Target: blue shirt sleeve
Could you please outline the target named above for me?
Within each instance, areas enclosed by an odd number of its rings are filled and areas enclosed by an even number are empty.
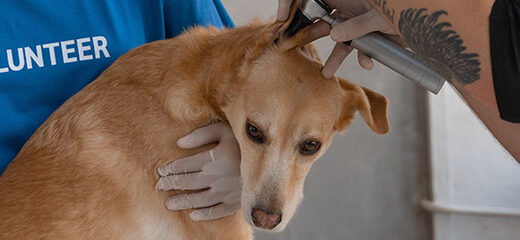
[[[165,10],[164,18],[165,16],[166,37],[169,38],[174,37],[190,27],[197,25],[206,26],[211,25],[220,28],[226,27],[233,28],[234,24],[220,1],[221,0],[165,0],[164,12]]]

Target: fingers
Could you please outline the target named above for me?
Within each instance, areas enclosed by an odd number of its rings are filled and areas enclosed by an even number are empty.
[[[157,169],[159,176],[164,177],[170,175],[197,172],[201,171],[204,165],[215,161],[215,156],[214,158],[213,149],[205,152],[200,153],[177,160],[165,166],[160,167]]]
[[[371,32],[389,29],[389,25],[377,11],[375,7],[366,13],[356,17],[350,19],[343,22],[331,29],[330,35],[333,40],[337,42],[343,42],[352,40],[367,34]]]
[[[367,70],[371,70],[372,69],[374,64],[371,58],[360,51],[358,49],[357,53],[358,52],[357,56],[358,58],[358,62],[361,67]]]
[[[211,220],[228,216],[232,214],[239,209],[240,209],[240,204],[236,204],[222,203],[224,204],[220,204],[213,207],[201,209],[193,211],[190,215],[191,219],[195,221],[210,220]]]
[[[182,210],[196,208],[201,208],[214,205],[220,203],[219,199],[223,199],[227,193],[223,192],[217,193],[208,190],[201,192],[197,193],[183,194],[174,196],[170,198],[166,201],[166,207],[170,210]]]
[[[204,145],[210,143],[215,142],[219,140],[223,137],[229,137],[231,131],[231,137],[232,133],[230,127],[226,124],[222,122],[217,122],[219,123],[212,124],[198,129],[188,135],[183,137],[177,141],[178,146],[182,148],[196,148]]]
[[[227,198],[222,201],[224,202],[228,202],[233,201],[237,199],[240,200],[241,187],[242,187],[241,183],[241,179],[240,176],[233,176],[231,177],[225,177],[218,180],[211,184],[211,190],[214,192],[234,192],[238,193],[238,197],[234,198],[233,196],[228,196],[232,198]]]
[[[190,134],[178,141],[179,147],[192,148],[218,141],[219,143],[216,147],[208,151],[180,159],[157,169],[160,177],[155,189],[161,191],[166,191],[174,189],[179,190],[195,190],[209,188],[211,189],[197,193],[187,194],[172,197],[166,201],[167,208],[171,210],[179,210],[212,206],[212,207],[194,211],[190,216],[196,221],[213,219],[228,216],[240,208],[241,183],[240,172],[240,149],[231,129],[226,123],[216,123],[196,130]]]
[[[277,17],[277,21],[286,21],[289,16],[292,0],[278,0],[278,6]]]
[[[319,21],[313,24],[312,24],[308,34],[306,38],[303,43],[303,45],[307,44],[325,36],[329,35],[331,29],[329,24],[323,21]]]
[[[235,139],[230,139],[221,141],[218,146],[205,152],[183,158],[168,164],[157,169],[159,176],[164,177],[170,175],[191,173],[203,171],[204,174],[209,175],[217,175],[227,173],[234,173],[239,171],[240,163],[240,149],[238,144]]]
[[[322,70],[322,73],[323,77],[327,79],[332,77],[338,69],[341,64],[343,61],[353,49],[352,47],[342,43],[337,43],[332,51],[332,52],[326,62]]]
[[[211,157],[215,160],[210,163],[205,164],[201,169],[204,174],[211,175],[220,175],[224,176],[232,174],[238,175],[240,170],[240,156],[241,158],[240,149],[238,143],[235,139],[230,139],[228,140],[222,140],[217,147],[214,148]]]
[[[179,190],[195,190],[207,188],[214,182],[218,179],[219,176],[213,175],[205,175],[200,172],[198,173],[183,174],[177,175],[172,175],[161,177],[156,185],[156,189],[160,191],[166,191],[174,189]]]
[[[229,149],[235,143],[236,147],[230,149],[231,153],[227,154],[234,154],[238,153],[238,159],[240,158],[238,145],[235,140],[231,128],[225,123],[220,122],[213,124],[198,129],[186,136],[178,140],[177,144],[183,148],[195,148],[213,142],[220,141],[219,145],[215,150],[226,158],[225,151],[221,149],[227,145]],[[180,159],[158,169],[159,176],[163,176],[201,171],[204,165],[216,161],[212,150],[201,153]]]

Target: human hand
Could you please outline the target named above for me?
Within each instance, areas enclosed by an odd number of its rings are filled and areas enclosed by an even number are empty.
[[[362,36],[372,32],[379,31],[386,34],[397,35],[395,31],[373,7],[366,0],[323,0],[328,6],[337,10],[333,15],[346,20],[331,29],[327,29],[323,26],[312,26],[309,36],[309,42],[330,34],[330,37],[337,43],[328,58],[322,70],[322,75],[326,78],[332,77],[338,69],[341,64],[354,48],[342,43]],[[283,21],[288,19],[291,2],[298,0],[279,0],[277,21]],[[361,66],[367,70],[372,69],[373,65],[372,59],[358,50],[358,61]],[[313,25],[323,25],[322,20]]]
[[[326,78],[329,78],[333,76],[341,64],[353,49],[351,46],[346,46],[343,42],[349,41],[370,33],[378,31],[390,35],[397,35],[397,34],[390,24],[388,24],[375,8],[373,8],[366,0],[324,0],[326,4],[332,8],[337,9],[335,16],[346,20],[345,21],[333,27],[330,33],[330,37],[337,43],[326,62],[322,71],[322,75]],[[368,70],[372,69],[373,65],[373,61],[370,57],[359,51],[358,52],[358,63],[364,68]]]
[[[241,187],[240,164],[240,151],[238,143],[234,137],[230,127],[226,123],[219,122],[201,128],[178,140],[177,145],[182,148],[196,148],[212,142],[218,142],[217,146],[211,150],[177,160],[165,166],[158,168],[158,172],[161,177],[156,185],[156,189],[162,191],[166,191],[174,189],[181,190],[196,190],[210,188],[202,192],[182,194],[173,196],[166,200],[166,205],[169,210],[183,210],[197,208],[201,208],[194,211],[189,215],[193,221],[210,220],[227,216],[240,209]]]
[[[322,21],[318,21],[310,26],[310,28],[307,33],[306,39],[301,44],[306,44],[311,42],[322,37],[329,35],[330,31],[330,26],[326,22]],[[278,0],[277,21],[283,22],[287,20],[290,14],[291,6],[294,1],[302,1],[300,0]]]

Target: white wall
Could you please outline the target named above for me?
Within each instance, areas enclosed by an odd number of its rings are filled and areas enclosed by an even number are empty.
[[[455,205],[455,209],[464,208],[488,210],[492,212],[505,210],[520,212],[520,166],[505,149],[501,146],[447,83],[437,97],[430,93],[429,98],[431,166],[433,198],[434,202],[442,206]],[[520,217],[479,216],[463,214],[434,214],[434,231],[435,239],[442,240],[483,240],[520,239]]]

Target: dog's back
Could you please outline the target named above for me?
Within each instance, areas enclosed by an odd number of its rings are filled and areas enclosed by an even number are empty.
[[[206,238],[229,239],[251,238],[251,230],[239,213],[221,220],[197,222],[191,221],[185,212],[173,212],[166,209],[163,201],[173,193],[158,193],[154,187],[158,177],[155,170],[158,166],[196,152],[177,148],[176,141],[185,134],[220,117],[205,101],[203,96],[189,93],[198,90],[193,83],[199,70],[194,69],[198,64],[196,59],[201,59],[209,38],[221,33],[214,29],[206,30],[198,28],[175,39],[156,42],[134,49],[119,59],[96,80],[61,106],[36,132],[5,171],[0,180],[0,239],[202,239]]]

